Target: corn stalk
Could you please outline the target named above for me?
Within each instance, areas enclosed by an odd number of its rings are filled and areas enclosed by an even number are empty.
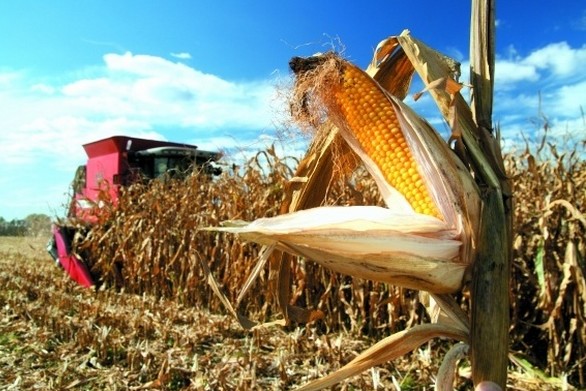
[[[472,112],[477,125],[476,136],[485,155],[493,158],[490,167],[479,167],[480,178],[486,186],[482,218],[480,246],[473,270],[471,300],[471,354],[473,382],[476,384],[486,380],[494,381],[502,387],[506,387],[509,344],[509,293],[510,267],[512,252],[512,224],[511,185],[505,174],[503,161],[498,145],[498,136],[493,138],[492,123],[492,111],[494,76],[494,49],[495,15],[494,0],[473,0],[472,7],[470,56],[471,60]],[[497,181],[492,180],[496,174]]]
[[[473,0],[471,22],[471,68],[472,106],[468,106],[450,78],[458,69],[450,69],[452,64],[440,56],[433,56],[433,50],[404,32],[398,39],[450,126],[457,151],[470,164],[482,189],[483,206],[477,256],[474,261],[471,276],[471,347],[470,351],[474,384],[489,380],[504,387],[506,382],[508,345],[510,260],[512,252],[512,222],[511,185],[506,175],[499,143],[499,135],[492,130],[492,104],[494,73],[494,0]]]

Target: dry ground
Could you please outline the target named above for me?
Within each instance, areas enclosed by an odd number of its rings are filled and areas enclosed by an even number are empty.
[[[57,268],[45,251],[46,238],[20,238],[0,237],[0,390],[109,390],[146,389],[243,390],[292,389],[312,379],[335,370],[373,342],[357,336],[339,334],[321,335],[312,328],[283,329],[278,327],[252,332],[244,331],[226,315],[209,313],[202,309],[186,308],[175,302],[110,290],[92,291],[77,287]],[[447,344],[438,342],[423,347],[417,352],[393,363],[366,373],[336,387],[341,390],[374,389],[433,390],[433,376]],[[513,369],[509,378],[511,389],[558,389]],[[470,389],[470,382],[466,378],[467,363],[463,363],[457,389]]]

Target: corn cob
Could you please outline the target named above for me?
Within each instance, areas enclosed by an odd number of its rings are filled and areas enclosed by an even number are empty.
[[[408,146],[393,106],[382,90],[368,75],[358,68],[348,63],[342,62],[342,80],[340,84],[335,85],[333,93],[334,101],[349,129],[363,150],[379,168],[390,185],[403,195],[416,212],[442,218],[424,182],[415,160]]]

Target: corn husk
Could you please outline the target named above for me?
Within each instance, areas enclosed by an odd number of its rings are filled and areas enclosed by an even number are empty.
[[[397,213],[389,209],[373,206],[339,207],[333,206],[316,208],[265,219],[258,219],[251,223],[235,227],[226,227],[219,230],[240,234],[243,239],[267,245],[275,244],[277,249],[304,256],[338,272],[372,280],[398,284],[441,293],[459,287],[466,265],[455,261],[459,255],[460,242],[457,238],[457,232],[438,219],[428,216],[409,213]]]
[[[218,229],[239,234],[243,239],[269,245],[276,245],[277,249],[309,258],[335,271],[362,278],[394,284],[435,293],[455,292],[461,288],[467,265],[474,250],[475,217],[479,210],[478,191],[470,175],[429,124],[420,118],[398,99],[386,94],[386,101],[381,103],[392,107],[395,111],[414,157],[418,161],[435,203],[444,218],[440,219],[415,212],[403,196],[385,180],[382,172],[358,144],[344,119],[334,111],[330,112],[330,118],[340,131],[343,138],[373,176],[386,203],[386,208],[372,206],[334,207],[321,207]],[[342,61],[331,56],[323,61]],[[317,73],[316,80],[328,79]],[[344,62],[342,66],[354,66]]]

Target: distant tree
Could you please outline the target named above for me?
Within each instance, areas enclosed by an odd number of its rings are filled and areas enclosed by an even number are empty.
[[[47,236],[50,234],[51,224],[51,218],[44,214],[30,214],[25,218],[26,230],[27,235],[32,236]]]
[[[4,218],[0,218],[0,236],[25,236],[27,233],[27,228],[25,220],[14,219],[10,221],[6,221]]]
[[[44,214],[32,214],[23,219],[15,219],[8,221],[4,218],[0,216],[0,236],[46,236],[50,235],[51,223],[51,218]]]

